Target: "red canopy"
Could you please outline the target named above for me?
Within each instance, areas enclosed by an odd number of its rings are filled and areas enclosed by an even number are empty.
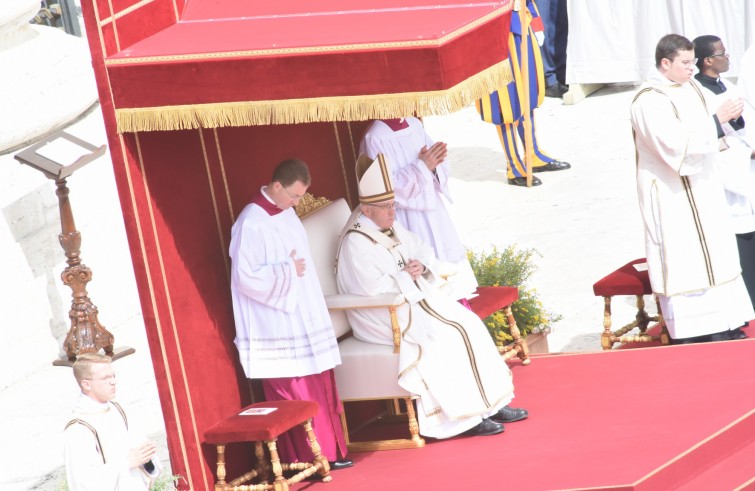
[[[330,121],[354,121],[413,114],[421,116],[456,111],[510,81],[506,43],[513,0],[460,3],[456,0],[322,0],[316,3],[293,0],[262,2],[195,0],[186,3],[178,21],[157,30],[173,13],[169,8],[155,9],[154,17],[139,29],[122,29],[119,45],[105,60],[120,132]],[[157,31],[142,39],[130,39],[151,28]]]

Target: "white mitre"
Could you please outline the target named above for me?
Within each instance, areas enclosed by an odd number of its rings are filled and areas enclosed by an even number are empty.
[[[357,161],[356,166],[356,173],[360,202],[364,204],[371,204],[394,199],[394,192],[391,178],[390,167],[383,154],[379,153],[374,160],[362,154]]]

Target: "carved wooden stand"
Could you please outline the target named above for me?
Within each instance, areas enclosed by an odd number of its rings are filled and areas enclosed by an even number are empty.
[[[86,285],[92,278],[92,270],[82,263],[80,257],[81,235],[76,229],[69,197],[69,192],[65,178],[56,181],[62,232],[59,236],[59,241],[65,252],[68,265],[61,275],[62,282],[71,288],[73,298],[69,317],[71,321],[71,326],[64,342],[66,357],[54,361],[52,365],[61,366],[71,366],[79,354],[99,352],[101,349],[114,360],[135,352],[134,348],[120,348],[117,353],[113,350],[114,336],[98,322],[98,308],[93,305],[86,290]]]

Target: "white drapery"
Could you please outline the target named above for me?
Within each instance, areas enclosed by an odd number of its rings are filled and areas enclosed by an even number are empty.
[[[566,82],[571,84],[637,82],[643,81],[655,63],[654,54],[657,41],[665,34],[674,33],[683,35],[691,40],[700,35],[710,34],[720,36],[731,58],[731,68],[726,77],[738,77],[741,57],[748,46],[755,42],[755,1],[751,0],[568,0],[569,27]]]

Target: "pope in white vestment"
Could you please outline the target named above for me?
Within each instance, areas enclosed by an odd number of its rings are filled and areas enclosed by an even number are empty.
[[[456,265],[456,273],[453,278],[455,297],[465,297],[477,290],[477,282],[466,255],[466,250],[461,240],[444,201],[452,202],[449,186],[450,169],[445,159],[446,152],[445,144],[439,144],[438,154],[441,161],[432,172],[418,154],[424,148],[434,150],[434,143],[425,130],[422,122],[415,117],[374,121],[368,128],[360,144],[360,153],[374,159],[379,152],[390,162],[397,206],[396,212],[397,220],[433,248],[436,258]]]
[[[365,202],[363,189],[360,183],[361,208],[356,209],[341,238],[336,270],[338,290],[342,293],[370,296],[386,293],[402,293],[408,302],[397,309],[398,322],[402,330],[398,382],[406,390],[419,396],[417,407],[421,435],[437,438],[451,437],[477,426],[485,419],[495,415],[513,399],[512,373],[500,355],[483,323],[475,314],[444,293],[437,269],[439,262],[432,249],[417,236],[392,219],[394,202],[385,195],[370,203]],[[365,342],[393,345],[390,315],[386,309],[356,309],[346,311],[354,336]],[[393,226],[384,231],[366,214],[380,213]],[[522,412],[522,419],[527,415],[525,410],[509,409]],[[388,183],[387,171],[380,175]]]
[[[718,147],[715,125],[697,81],[691,80],[694,58],[691,42],[680,36],[668,35],[659,42],[659,47],[669,36],[687,41],[683,48],[657,61],[658,67],[652,71],[631,104],[631,117],[637,155],[637,182],[640,208],[645,226],[645,246],[651,285],[660,302],[670,335],[674,339],[697,337],[737,328],[753,318],[753,311],[741,276],[737,248],[728,212],[721,179],[716,170]]]

